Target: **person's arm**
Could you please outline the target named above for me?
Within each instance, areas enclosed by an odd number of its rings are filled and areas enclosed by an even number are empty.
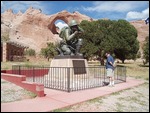
[[[108,57],[108,61],[110,65],[114,67],[112,62],[110,57],[109,59]]]
[[[80,27],[78,26],[79,31],[80,33],[84,33],[84,30]]]
[[[108,62],[112,65],[113,67],[113,63],[112,62]]]
[[[65,34],[67,42],[68,41],[75,37],[78,32],[79,31],[76,31],[72,34],[70,35],[69,29],[66,29]]]

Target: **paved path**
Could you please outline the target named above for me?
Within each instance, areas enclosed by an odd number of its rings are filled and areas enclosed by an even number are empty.
[[[51,111],[55,109],[62,108],[72,105],[76,104],[92,99],[110,94],[114,92],[116,92],[125,89],[140,85],[141,84],[145,82],[141,80],[137,80],[132,78],[127,78],[127,82],[116,84],[115,87],[108,87],[108,86],[96,88],[85,90],[78,91],[67,93],[69,92],[64,92],[62,91],[49,89],[45,88],[44,91],[45,89],[46,96],[44,97],[37,97],[33,99],[26,99],[21,101],[17,101],[8,103],[1,103],[1,112],[44,112]]]

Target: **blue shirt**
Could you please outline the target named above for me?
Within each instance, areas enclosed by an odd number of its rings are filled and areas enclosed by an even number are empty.
[[[107,58],[106,66],[106,70],[108,68],[110,68],[114,70],[114,68],[110,63],[111,61],[113,65],[114,61],[114,60],[112,56],[110,54]]]

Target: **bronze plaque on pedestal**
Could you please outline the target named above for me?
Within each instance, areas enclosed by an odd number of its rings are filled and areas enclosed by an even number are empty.
[[[73,64],[74,72],[74,74],[86,74],[86,72],[85,61],[83,60],[72,60]]]

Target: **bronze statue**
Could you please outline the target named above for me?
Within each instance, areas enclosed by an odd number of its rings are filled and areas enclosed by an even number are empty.
[[[70,22],[68,27],[64,27],[62,28],[60,33],[59,36],[60,38],[61,36],[62,40],[60,43],[59,48],[57,48],[61,56],[66,55],[77,55],[82,56],[81,52],[80,54],[79,52],[82,45],[82,39],[77,37],[79,37],[79,33],[80,34],[84,32],[82,28],[79,27],[76,21],[77,20],[71,20],[71,22]]]

